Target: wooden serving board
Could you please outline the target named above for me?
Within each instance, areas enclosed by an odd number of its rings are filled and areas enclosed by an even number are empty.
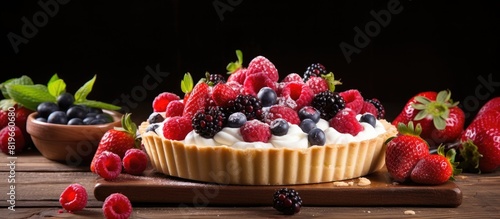
[[[458,207],[462,202],[462,192],[456,184],[450,181],[442,185],[431,186],[412,184],[397,184],[392,182],[388,173],[385,169],[366,176],[372,184],[364,186],[358,185],[359,179],[345,180],[341,182],[352,183],[348,186],[339,186],[332,183],[325,183],[302,185],[280,186],[253,186],[231,185],[212,184],[192,181],[171,177],[151,171],[143,176],[133,176],[122,173],[118,179],[111,181],[107,181],[101,178],[97,180],[94,190],[94,195],[97,200],[102,201],[109,195],[116,192],[124,193],[133,203],[169,204],[183,206],[272,206],[272,195],[276,189],[284,187],[292,188],[299,192],[305,206],[424,206],[447,207]]]

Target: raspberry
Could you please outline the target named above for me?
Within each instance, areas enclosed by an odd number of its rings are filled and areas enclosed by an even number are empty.
[[[292,215],[299,212],[302,206],[302,200],[298,192],[297,192],[293,189],[286,188],[282,188],[280,189],[275,191],[273,195],[273,208],[287,215]]]
[[[20,128],[18,126],[14,125],[15,126],[7,126],[3,127],[0,131],[0,150],[4,153],[8,155],[14,155],[17,153],[21,152],[24,148],[26,144],[24,134]],[[9,149],[9,145],[14,145],[15,147],[13,150]],[[11,134],[12,136],[13,134],[13,140],[12,138]]]
[[[148,160],[147,154],[142,150],[137,148],[131,148],[126,151],[122,161],[123,163],[123,167],[126,173],[133,175],[141,175],[146,168],[147,168]]]
[[[274,105],[269,108],[269,110],[264,114],[264,118],[263,121],[269,124],[274,120],[278,118],[282,118],[289,122],[289,123],[298,125],[300,123],[300,119],[298,114],[297,111],[296,111],[289,107],[281,105]]]
[[[171,117],[178,116],[182,116],[184,108],[184,105],[182,101],[178,100],[172,100],[174,101],[170,101],[167,106],[165,112],[165,117]]]
[[[247,121],[244,125],[240,127],[240,132],[242,136],[244,141],[249,142],[262,142],[267,143],[271,137],[271,130],[268,124],[262,122],[258,120],[254,119],[254,120]]]
[[[117,178],[120,174],[122,170],[122,161],[120,157],[120,156],[115,153],[108,151],[103,151],[97,158],[95,164],[95,172],[100,176],[106,180],[112,180]]]
[[[286,84],[285,85],[281,92],[281,97],[282,97],[286,100],[293,100],[295,103],[295,105],[291,107],[295,110],[298,110],[305,106],[310,105],[314,97],[314,94],[312,89],[308,86],[303,83],[299,82],[291,82]]]
[[[183,140],[188,133],[193,130],[192,123],[190,118],[185,116],[176,116],[174,117],[169,117],[164,121],[163,130],[163,134],[165,138],[173,140]]]
[[[175,100],[180,100],[180,97],[177,95],[173,93],[169,92],[163,92],[158,95],[155,98],[152,103],[153,111],[156,112],[165,112],[167,106],[170,101]]]
[[[88,199],[88,195],[86,190],[82,185],[77,183],[73,183],[64,189],[60,196],[59,201],[59,202],[64,209],[69,212],[72,212],[81,210],[86,207]]]
[[[120,193],[112,193],[104,200],[102,208],[104,216],[108,219],[129,218],[132,213],[132,206],[130,201],[127,196],[124,195]]]
[[[328,82],[324,79],[325,78],[313,76],[315,77],[310,77],[309,80],[306,81],[306,83],[312,90],[314,94],[320,93],[320,92],[324,91],[329,90]]]
[[[279,80],[279,76],[278,71],[274,64],[264,56],[256,56],[256,57],[252,59],[248,65],[246,75],[248,77],[253,74],[262,73],[273,82],[277,82]]]
[[[295,73],[291,73],[287,75],[286,75],[281,82],[282,82],[286,83],[295,81],[298,82],[303,82],[303,80],[301,76],[299,74]]]
[[[242,68],[230,74],[227,80],[227,82],[235,82],[239,84],[243,84],[243,83],[246,78],[246,68]]]
[[[363,127],[360,123],[356,118],[356,114],[352,109],[348,108],[344,108],[344,109],[338,112],[330,121],[330,127],[334,128],[336,130],[341,133],[347,133],[352,135],[355,136],[364,129],[363,128]]]
[[[255,73],[247,76],[243,84],[244,93],[249,95],[256,96],[259,90],[264,87],[269,87],[274,90],[276,90],[276,85],[275,81],[271,80],[267,74],[266,76],[266,73],[261,72],[259,73]]]
[[[359,114],[360,113],[363,106],[364,100],[361,94],[358,90],[354,89],[350,89],[350,90],[343,91],[339,93],[343,98],[345,102],[345,106],[346,108],[350,108],[357,114]]]
[[[376,107],[371,103],[366,100],[363,102],[363,106],[359,114],[370,113],[373,115],[377,115],[378,113],[378,111]]]

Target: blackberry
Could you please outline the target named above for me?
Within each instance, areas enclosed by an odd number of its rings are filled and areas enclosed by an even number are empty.
[[[299,212],[302,206],[302,200],[298,192],[297,192],[293,189],[286,188],[282,188],[280,189],[275,191],[274,195],[273,196],[273,208],[287,215],[292,215]]]
[[[214,86],[219,83],[225,83],[226,81],[225,77],[223,75],[219,74],[211,74],[207,72],[206,73],[206,80],[209,86]]]
[[[308,67],[304,73],[303,77],[303,81],[305,82],[311,77],[317,76],[318,77],[322,75],[324,75],[328,73],[326,69],[322,64],[318,63],[313,63]]]
[[[333,92],[329,90],[318,93],[318,94],[315,95],[312,101],[311,105],[319,111],[320,111],[320,117],[325,120],[329,121],[332,118],[341,110],[345,108],[345,100],[337,93],[339,92]]]
[[[233,100],[229,101],[227,111],[227,113],[231,114],[235,112],[242,112],[246,117],[248,121],[254,119],[262,120],[262,104],[260,100],[256,97],[252,95],[244,94],[240,94]]]
[[[225,126],[225,116],[221,109],[217,106],[209,106],[202,110],[198,111],[192,118],[192,126],[196,133],[203,137],[207,138],[211,138]]]
[[[377,115],[377,119],[384,119],[385,117],[385,109],[381,102],[377,98],[374,98],[365,100],[366,101],[373,104],[377,109],[378,114]]]

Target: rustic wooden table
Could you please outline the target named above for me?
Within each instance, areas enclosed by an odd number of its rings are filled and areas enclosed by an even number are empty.
[[[24,153],[16,158],[0,155],[0,170],[1,174],[0,189],[4,201],[0,202],[0,218],[103,218],[101,207],[102,201],[97,200],[94,195],[94,188],[99,177],[88,171],[88,167],[74,167],[48,160],[39,154],[35,149]],[[462,192],[463,198],[462,203],[457,207],[409,206],[349,207],[322,207],[304,206],[299,214],[292,216],[296,218],[324,217],[347,218],[500,218],[500,170],[494,173],[481,175],[468,173],[462,174],[457,177],[456,183]],[[228,206],[184,207],[173,204],[134,204],[132,218],[221,218],[245,218],[266,217],[273,218],[286,217],[269,206],[243,207]],[[79,183],[86,187],[89,197],[88,205],[84,210],[73,213],[60,212],[61,207],[58,201],[60,193],[71,183]],[[414,211],[414,215],[404,214],[408,210]],[[8,209],[12,204],[16,205],[12,210]],[[15,183],[8,182],[11,179],[15,179]],[[7,193],[15,193],[13,197]],[[15,186],[14,190],[9,186]]]

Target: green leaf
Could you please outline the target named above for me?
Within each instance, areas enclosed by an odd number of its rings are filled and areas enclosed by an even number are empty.
[[[226,67],[227,73],[229,74],[233,73],[237,70],[242,67],[243,59],[243,55],[241,50],[236,50],[236,55],[238,60],[234,62],[229,63]]]
[[[186,94],[190,92],[193,88],[193,86],[194,86],[192,77],[188,71],[187,73],[185,73],[182,81],[181,82],[181,88],[182,92]]]
[[[23,75],[22,77],[9,79],[4,82],[0,84],[0,89],[5,99],[10,99],[11,97],[7,90],[6,86],[12,84],[28,85],[32,85],[34,84],[32,80],[29,76]]]
[[[93,87],[94,83],[96,79],[96,75],[94,75],[94,77],[77,90],[74,96],[75,97],[75,101],[85,101],[88,95],[91,91]]]
[[[4,111],[8,111],[9,108],[15,106],[16,104],[16,102],[12,99],[4,99],[0,100],[0,109]]]
[[[56,72],[50,79],[48,83],[47,82],[48,85],[52,82],[57,80],[60,79],[57,74]]]
[[[57,98],[60,94],[65,92],[66,90],[66,84],[62,79],[58,79],[54,80],[51,79],[47,87],[50,94]]]
[[[441,130],[445,129],[446,127],[446,120],[441,117],[434,117],[433,119],[433,123],[436,128],[436,129]]]
[[[115,105],[102,102],[93,100],[80,100],[76,101],[75,99],[75,104],[88,106],[89,107],[99,108],[109,110],[119,110],[122,108],[120,107]]]
[[[46,102],[56,102],[56,98],[50,94],[46,86],[38,84],[36,85],[12,84],[6,85],[6,87],[10,97],[27,108],[31,110],[35,111],[39,103]]]

